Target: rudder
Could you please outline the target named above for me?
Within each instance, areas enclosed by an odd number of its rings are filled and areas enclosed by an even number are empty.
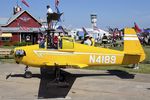
[[[140,58],[140,62],[144,60],[145,58],[145,53],[139,40],[137,36],[136,32],[134,28],[125,28],[124,31],[124,50],[125,54],[138,55],[142,56]]]

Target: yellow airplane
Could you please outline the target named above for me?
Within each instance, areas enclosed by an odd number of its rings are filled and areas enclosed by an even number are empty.
[[[145,54],[143,49],[136,34],[136,33],[135,29],[131,28],[125,28],[124,31],[124,49],[123,51],[113,50],[111,49],[98,47],[90,46],[84,44],[76,43],[73,38],[63,37],[61,38],[61,42],[58,43],[58,49],[54,49],[48,48],[49,42],[47,38],[45,45],[46,44],[44,48],[40,48],[39,45],[39,44],[28,46],[19,47],[15,48],[14,52],[14,56],[15,60],[17,63],[21,63],[27,66],[28,68],[28,66],[40,68],[54,68],[52,67],[60,68],[69,66],[81,68],[92,66],[102,66],[123,65],[136,64],[143,61],[145,58]],[[32,77],[32,73],[27,70],[26,69],[25,76],[28,77]]]

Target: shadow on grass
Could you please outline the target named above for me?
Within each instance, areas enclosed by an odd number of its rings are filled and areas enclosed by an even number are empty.
[[[133,66],[126,65],[120,66],[120,67],[131,69],[135,68]]]

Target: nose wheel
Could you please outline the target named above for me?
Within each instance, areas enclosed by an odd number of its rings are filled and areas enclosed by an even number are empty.
[[[29,67],[27,66],[26,65],[25,70],[24,77],[27,78],[32,78],[32,73],[33,72],[29,71]]]

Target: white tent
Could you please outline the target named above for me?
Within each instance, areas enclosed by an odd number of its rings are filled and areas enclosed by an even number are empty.
[[[107,37],[108,36],[110,35],[109,32],[105,31],[101,29],[98,29],[94,30],[91,28],[85,28],[86,31],[92,36],[93,36],[94,39],[99,39],[97,38],[101,39],[103,36],[104,33]],[[77,28],[72,30],[68,33],[73,36],[78,35],[76,34],[80,31],[83,31],[83,29],[81,28]]]

